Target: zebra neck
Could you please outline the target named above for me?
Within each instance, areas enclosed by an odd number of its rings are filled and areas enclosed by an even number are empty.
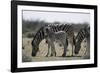
[[[34,43],[36,47],[38,47],[41,41],[45,38],[43,30],[41,30],[43,29],[39,30],[39,33],[38,31],[34,38]]]

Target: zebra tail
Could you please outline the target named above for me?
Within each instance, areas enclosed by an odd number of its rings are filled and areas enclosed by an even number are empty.
[[[73,38],[73,44],[74,46],[76,42],[75,39],[75,35]]]
[[[66,44],[68,47],[68,39],[66,37]]]

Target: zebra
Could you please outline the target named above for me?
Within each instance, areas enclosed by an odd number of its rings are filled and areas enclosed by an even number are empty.
[[[58,31],[56,32],[52,31],[51,27],[48,26],[47,28],[46,26],[44,30],[46,35],[47,35],[46,39],[48,42],[48,52],[46,56],[50,55],[49,54],[50,46],[51,48],[51,52],[52,50],[51,55],[52,57],[53,55],[56,56],[56,54],[54,42],[55,41],[59,42],[59,41],[63,44],[64,48],[64,51],[62,55],[63,56],[65,57],[66,55],[67,48],[68,44],[67,35],[66,37],[66,32],[64,31]]]
[[[81,44],[84,39],[86,39],[88,43],[87,44],[87,45],[89,49],[90,41],[90,26],[89,25],[85,25],[85,27],[81,28],[76,36],[75,41],[75,46],[74,53],[77,54],[79,53],[81,46]]]
[[[67,38],[71,40],[67,42],[71,42],[72,44],[72,49],[73,47],[74,41],[75,41],[74,37],[73,26],[70,24],[63,24],[61,25],[46,25],[40,28],[34,37],[31,44],[32,44],[32,56],[36,56],[36,54],[39,49],[39,43],[48,36],[46,34],[45,36],[44,28],[47,26],[49,26],[53,32],[64,31],[67,33]]]
[[[53,25],[49,25],[54,32],[61,31],[65,31],[67,34],[68,41],[71,45],[72,47],[72,51],[73,49],[74,44],[75,46],[75,38],[74,31],[73,24],[66,23],[68,24],[63,24]]]

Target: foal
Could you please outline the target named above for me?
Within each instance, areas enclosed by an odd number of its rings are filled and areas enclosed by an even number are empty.
[[[55,45],[54,46],[54,41],[58,41],[56,42],[60,41],[64,47],[64,51],[62,55],[62,56],[66,56],[66,54],[68,43],[67,36],[65,31],[58,31],[56,32],[52,31],[51,27],[47,26],[46,28],[45,26],[44,32],[45,30],[46,39],[48,43],[48,52],[46,56],[48,56],[50,52],[49,51],[51,46],[51,56],[56,56]]]

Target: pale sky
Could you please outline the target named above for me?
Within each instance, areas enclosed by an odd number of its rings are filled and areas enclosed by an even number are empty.
[[[85,22],[90,23],[90,14],[88,13],[78,13],[64,12],[65,13],[57,12],[45,12],[41,11],[43,12],[37,11],[23,11],[23,19],[28,20],[40,20],[41,21],[42,20],[48,22],[53,22],[57,21],[61,22],[65,23],[63,22],[74,23],[84,23]]]

